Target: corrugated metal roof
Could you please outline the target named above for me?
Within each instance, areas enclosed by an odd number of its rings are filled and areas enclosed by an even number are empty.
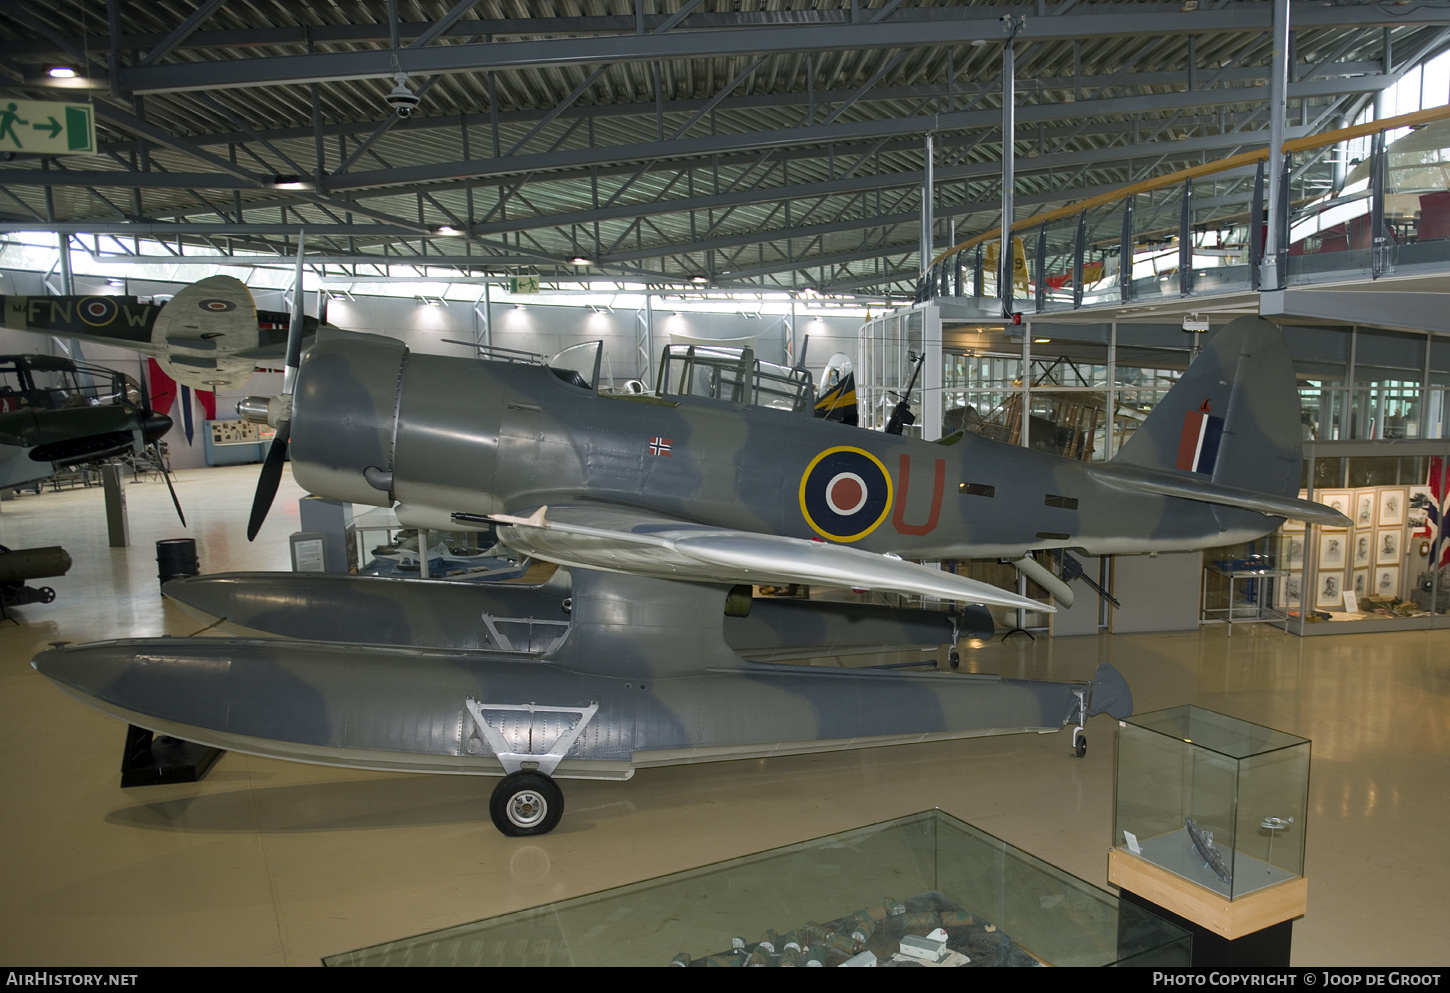
[[[905,288],[916,278],[925,132],[936,137],[936,243],[997,224],[1002,13],[1026,18],[1017,40],[1017,196],[1022,214],[1263,142],[1270,45],[1266,2],[1171,4],[1127,0],[996,4],[916,0],[480,0],[423,46],[414,43],[455,6],[453,0],[399,0],[395,28],[384,0],[120,3],[114,40],[106,0],[15,0],[0,15],[0,97],[73,100],[77,93],[34,85],[35,74],[62,62],[93,76],[101,154],[41,160],[19,152],[0,164],[0,221],[158,235],[196,250],[283,245],[277,226],[305,224],[321,233],[310,244],[327,259],[427,256],[469,269],[574,273],[573,257],[588,256],[605,273],[672,281],[748,270],[750,286]],[[1294,5],[1292,122],[1323,130],[1358,111],[1381,85],[1450,44],[1450,11],[1421,7],[1392,18],[1373,5]],[[420,107],[401,121],[384,102],[403,66]],[[297,194],[272,187],[276,175],[318,179],[322,188]],[[200,10],[194,30],[154,57],[157,47]],[[226,73],[243,65],[261,80],[234,85]],[[469,237],[435,235],[442,224],[468,227]],[[121,68],[113,95],[108,70],[113,46]],[[477,62],[454,66],[449,48]]]

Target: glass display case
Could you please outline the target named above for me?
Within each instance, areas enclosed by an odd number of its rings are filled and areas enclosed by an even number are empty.
[[[650,880],[326,958],[324,965],[581,965],[586,966],[835,965],[1134,965],[1187,966],[1192,944],[1188,932],[939,811],[934,810]]]
[[[1129,718],[1120,729],[1117,746],[1114,845],[1110,857],[1109,881],[1230,939],[1303,914],[1307,887],[1303,876],[1310,753],[1309,740],[1192,706],[1185,706]]]

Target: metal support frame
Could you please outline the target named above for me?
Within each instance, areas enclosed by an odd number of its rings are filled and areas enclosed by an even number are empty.
[[[933,137],[929,132],[925,137],[924,160],[924,175],[921,193],[921,271],[924,275],[931,267],[934,222],[933,209],[933,198],[934,178],[933,174],[934,160]]]
[[[1013,312],[1013,288],[1014,254],[1011,228],[1014,218],[1015,154],[1015,37],[1025,21],[1020,15],[1006,15],[1003,20],[1007,36],[1003,46],[1001,75],[1002,115],[1001,195],[1002,199],[1000,228],[998,294],[1002,302],[1002,317],[1009,317]]]
[[[596,701],[581,707],[564,707],[536,705],[498,704],[466,698],[465,707],[474,724],[502,766],[506,774],[512,774],[528,768],[547,776],[551,775],[597,713],[600,706]],[[546,751],[533,751],[532,732],[529,737],[530,750],[519,752],[512,749],[508,740],[500,731],[490,725],[485,716],[487,711],[528,714],[531,722],[535,713],[577,714],[580,718],[573,726],[562,732]]]
[[[1192,180],[1184,181],[1180,208],[1178,273],[1179,277],[1179,296],[1184,297],[1192,295],[1194,290],[1192,224],[1193,197]]]
[[[1134,259],[1133,208],[1135,196],[1128,196],[1123,200],[1121,229],[1119,247],[1120,256],[1119,275],[1120,301],[1124,303],[1131,302]]]
[[[1286,219],[1281,218],[1281,188],[1285,186],[1279,165],[1283,160],[1283,148],[1288,78],[1288,50],[1290,30],[1289,0],[1274,0],[1269,110],[1270,122],[1269,161],[1272,167],[1269,171],[1268,199],[1270,218],[1261,283],[1264,289],[1275,290],[1283,287],[1282,257],[1287,251],[1287,241],[1281,240],[1280,231],[1287,231]]]

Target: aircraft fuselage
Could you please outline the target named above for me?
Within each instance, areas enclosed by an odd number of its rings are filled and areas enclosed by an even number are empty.
[[[452,529],[451,513],[511,513],[548,504],[600,502],[645,509],[702,524],[830,542],[917,559],[1018,556],[1031,549],[1069,547],[1099,554],[1195,549],[1255,538],[1278,523],[1264,514],[1120,489],[1092,475],[1088,464],[967,434],[936,443],[870,431],[791,412],[703,398],[605,395],[565,382],[544,367],[408,353],[399,342],[352,337],[316,345],[300,372],[294,420],[294,473],[308,491],[337,499],[387,506],[396,498],[400,520],[422,526]],[[387,474],[391,490],[366,483],[363,474],[369,467]]]

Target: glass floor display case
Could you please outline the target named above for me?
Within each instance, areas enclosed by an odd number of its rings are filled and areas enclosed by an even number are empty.
[[[689,966],[873,965],[1000,966],[1187,965],[1192,951],[1189,933],[935,809],[838,834],[465,925],[328,957],[324,965]]]
[[[1120,729],[1117,746],[1114,846],[1110,854],[1109,881],[1230,941],[1304,915],[1308,887],[1303,875],[1310,753],[1309,740],[1192,706],[1185,706],[1129,718]]]

